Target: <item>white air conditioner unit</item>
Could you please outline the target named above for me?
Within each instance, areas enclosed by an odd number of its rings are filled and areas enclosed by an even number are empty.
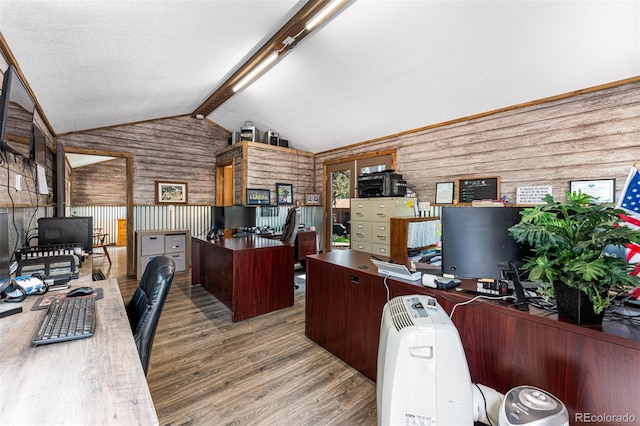
[[[561,401],[546,391],[530,386],[519,386],[510,390],[506,396],[487,386],[471,383],[470,375],[462,344],[456,328],[448,316],[434,298],[422,295],[395,297],[385,305],[382,318],[378,356],[377,397],[378,425],[422,425],[431,426],[454,425],[473,425],[476,420],[487,425],[511,426],[515,425],[556,426],[569,426],[568,411]]]
[[[474,423],[472,383],[465,355],[458,332],[448,316],[432,297],[420,295],[396,297],[385,305],[382,318],[378,357],[377,395],[378,423],[382,425],[405,425],[409,424],[442,425],[470,425]]]

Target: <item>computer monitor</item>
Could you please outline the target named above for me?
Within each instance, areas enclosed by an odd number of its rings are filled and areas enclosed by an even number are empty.
[[[224,211],[225,207],[219,206],[212,206],[212,211],[211,228],[214,229],[223,229],[224,227],[224,216],[225,218]]]
[[[0,293],[2,293],[10,283],[10,275],[9,271],[10,263],[10,255],[8,237],[8,215],[5,211],[0,214]]]
[[[520,267],[527,256],[530,248],[516,242],[508,233],[509,228],[521,221],[520,212],[523,208],[511,207],[443,207],[441,214],[442,236],[442,273],[453,275],[459,278],[474,278],[509,279],[506,273],[512,269],[508,262],[514,262]]]
[[[256,226],[256,207],[249,207],[238,205],[228,206],[224,208],[224,228],[229,229],[248,228]]]
[[[38,245],[65,244],[73,244],[80,243],[85,252],[92,253],[93,247],[93,217],[50,217],[48,218],[42,218],[38,219]]]

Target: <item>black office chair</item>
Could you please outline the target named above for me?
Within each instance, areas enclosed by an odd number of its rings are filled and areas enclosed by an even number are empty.
[[[298,232],[299,224],[299,218],[297,212],[297,207],[291,207],[288,212],[287,216],[283,230],[281,241],[287,243],[291,244],[295,244],[296,237]],[[298,289],[299,287],[294,281],[294,289]],[[295,262],[294,265],[295,268]]]
[[[145,375],[147,374],[149,361],[154,338],[157,326],[175,271],[175,263],[171,258],[164,256],[157,256],[148,263],[138,286],[130,302],[126,304],[126,310]]]
[[[297,212],[297,207],[293,207],[289,209],[285,222],[281,239],[282,242],[287,242],[294,245],[298,230],[299,224],[299,220]]]

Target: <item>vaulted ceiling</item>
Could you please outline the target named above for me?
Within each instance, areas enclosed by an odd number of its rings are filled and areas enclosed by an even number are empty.
[[[640,1],[452,0],[360,0],[348,3],[342,10],[290,49],[266,73],[207,115],[208,119],[233,132],[250,120],[261,131],[275,130],[296,149],[318,152],[530,101],[600,85],[640,75]],[[56,134],[172,116],[193,114],[218,87],[307,3],[293,0],[141,0],[135,1],[113,0],[1,0],[0,5],[0,30]]]

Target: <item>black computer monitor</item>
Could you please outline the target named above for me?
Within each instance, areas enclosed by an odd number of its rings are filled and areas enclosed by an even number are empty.
[[[48,218],[42,218],[38,219],[38,245],[65,244],[73,244],[80,243],[85,252],[91,253],[93,248],[93,217],[50,217]]]
[[[521,267],[530,250],[523,245],[516,242],[507,232],[510,227],[520,222],[520,212],[523,208],[511,207],[443,207],[441,215],[442,233],[442,273],[454,275],[459,278],[475,278],[508,279],[509,275],[505,273],[511,271],[510,261]]]
[[[256,207],[249,207],[238,205],[233,206],[228,206],[224,208],[224,228],[227,229],[250,228],[256,226]]]
[[[225,207],[219,206],[212,206],[212,211],[211,228],[214,229],[223,229],[224,227],[224,211]]]
[[[5,211],[0,214],[0,293],[2,293],[10,283],[10,275],[9,271],[10,265],[10,255],[8,237],[8,215]]]

